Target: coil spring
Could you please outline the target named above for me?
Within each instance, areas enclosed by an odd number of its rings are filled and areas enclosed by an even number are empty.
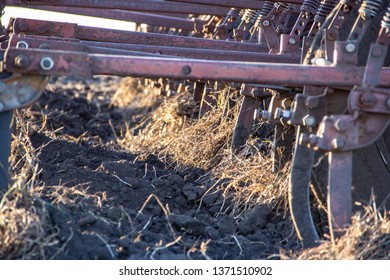
[[[268,15],[272,10],[274,6],[274,2],[266,1],[263,6],[260,13],[260,17],[262,18],[268,16]]]
[[[243,19],[245,22],[254,24],[259,14],[259,11],[254,9],[246,9],[243,16]]]
[[[362,4],[359,10],[360,15],[365,19],[372,18],[374,18],[378,13],[383,3],[383,1],[381,0],[365,0]]]
[[[301,11],[310,13],[314,15],[315,15],[317,11],[320,4],[320,0],[304,0],[304,1],[300,9]]]
[[[332,11],[336,6],[338,2],[337,0],[323,0],[321,3],[320,7],[317,11],[316,16],[315,14],[314,20],[319,23],[322,24],[324,23],[327,17]]]
[[[290,4],[278,2],[277,1],[274,5],[275,8],[283,12],[287,10],[290,6]]]
[[[261,10],[260,10],[256,20],[254,24],[255,27],[259,27],[261,25],[260,23],[262,18],[267,17],[268,15],[272,10],[274,6],[274,2],[266,1],[263,6]]]
[[[381,23],[381,27],[385,29],[386,29],[387,33],[390,33],[390,3],[387,8],[386,12]]]
[[[237,8],[231,8],[228,13],[228,17],[235,18],[237,18],[241,16],[242,12],[242,10]]]
[[[341,0],[340,3],[340,4],[345,5],[352,8],[352,9],[356,9],[360,7],[361,1],[359,0]]]

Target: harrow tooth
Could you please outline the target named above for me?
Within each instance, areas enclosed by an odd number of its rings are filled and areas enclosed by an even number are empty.
[[[9,164],[9,160],[11,144],[11,123],[13,112],[11,111],[6,111],[4,112],[0,112],[0,193],[4,193],[8,188],[8,182],[10,177]]]
[[[136,32],[82,26],[77,24],[17,18],[11,19],[8,27],[0,32],[2,73],[11,75],[11,82],[0,83],[0,98],[7,98],[7,104],[0,99],[0,190],[4,192],[7,188],[9,179],[10,129],[12,110],[28,105],[39,97],[50,76],[71,75],[85,76],[100,75],[115,75],[147,78],[146,86],[158,88],[167,97],[191,91],[201,117],[224,101],[223,88],[241,89],[243,99],[231,142],[232,152],[238,152],[244,147],[250,135],[254,117],[261,118],[274,127],[272,171],[279,172],[292,160],[289,182],[289,206],[294,225],[304,247],[312,247],[319,244],[321,228],[312,221],[310,184],[327,197],[328,219],[331,236],[334,241],[344,234],[356,209],[354,202],[367,200],[368,189],[361,185],[368,183],[383,204],[389,195],[390,167],[390,70],[388,62],[390,39],[390,0],[284,0],[263,2],[256,0],[164,0],[133,1],[73,0],[39,1],[6,0],[6,5],[131,21],[136,24]],[[321,172],[315,166],[314,161],[328,154],[328,164],[321,163]],[[327,174],[327,187],[312,180],[312,173],[314,178]],[[32,89],[36,89],[29,99],[24,94]]]

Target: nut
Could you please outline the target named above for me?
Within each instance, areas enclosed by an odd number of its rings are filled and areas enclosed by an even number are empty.
[[[20,55],[15,58],[14,63],[16,67],[24,69],[30,66],[30,59],[25,55]]]
[[[283,109],[279,107],[275,109],[274,116],[275,119],[280,119],[283,115]]]
[[[376,97],[372,94],[368,92],[369,93],[364,93],[361,97],[360,99],[361,103],[365,106],[371,106],[375,104],[376,102]]]
[[[40,67],[41,65],[42,70],[47,71],[51,70],[52,69],[53,69],[55,63],[54,62],[52,58],[50,57],[43,57],[40,62]]]
[[[345,144],[345,140],[338,138],[336,138],[332,140],[332,147],[336,150],[338,150],[344,148],[346,143]]]
[[[39,49],[51,50],[49,49],[51,49],[50,45],[46,43],[43,43],[39,45]]]
[[[299,137],[299,141],[298,143],[303,146],[309,144],[310,139],[309,135],[305,133],[301,133]]]
[[[270,119],[270,112],[265,110],[263,110],[261,114],[261,118],[266,121]],[[259,112],[259,110],[256,110],[255,113],[256,115],[256,111]],[[258,112],[257,114],[259,114]]]
[[[347,127],[347,122],[345,120],[339,119],[334,123],[336,124],[334,124],[336,129],[338,132],[342,132],[346,131]]]
[[[318,107],[319,105],[320,100],[317,98],[313,96],[309,96],[306,100],[306,102],[305,103],[308,108],[313,109]]]
[[[184,66],[182,69],[182,73],[186,75],[189,75],[191,72],[192,71],[190,67],[188,66]]]
[[[304,126],[308,126],[311,127],[316,125],[316,122],[315,117],[314,117],[310,115],[306,115],[302,120]]]
[[[267,27],[271,24],[270,23],[268,20],[264,20],[262,24],[263,24],[263,26]]]
[[[17,41],[16,48],[19,48],[28,49],[29,47],[28,43],[24,41],[19,41],[18,43]]]

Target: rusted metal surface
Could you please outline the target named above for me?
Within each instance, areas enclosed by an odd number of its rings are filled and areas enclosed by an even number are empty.
[[[79,75],[104,74],[120,75],[124,76],[161,77],[196,80],[215,80],[252,83],[269,84],[302,85],[311,85],[326,86],[331,79],[333,84],[342,87],[347,86],[353,86],[363,79],[365,67],[340,67],[328,66],[324,67],[304,65],[295,65],[268,63],[259,63],[219,61],[206,61],[191,59],[181,59],[123,56],[103,56],[72,52],[62,52],[9,48],[6,54],[6,66],[8,71],[13,72],[32,73],[36,72],[49,75],[64,75],[62,70],[74,68],[73,73]],[[56,63],[55,67],[49,71],[43,73],[39,67],[39,60],[45,56],[51,56]],[[27,55],[31,62],[28,67],[22,69],[15,66],[14,59],[20,55]],[[388,86],[390,82],[390,69],[384,67],[381,72],[379,85]],[[299,77],[295,73],[300,73]]]
[[[88,41],[110,42],[130,44],[134,44],[181,47],[223,50],[257,52],[262,52],[265,48],[259,44],[242,43],[226,41],[219,41],[208,39],[161,34],[153,34],[127,31],[123,31],[79,26],[76,24],[53,22],[17,18],[14,22],[13,30],[15,34],[23,34],[41,36],[51,36],[67,38],[75,38]]]
[[[27,3],[25,1],[17,0],[7,0],[7,5],[11,6],[26,7],[45,5],[56,6],[65,6],[98,9],[113,9],[148,12],[169,13],[201,14],[208,15],[218,15],[222,16],[226,15],[229,9],[224,7],[217,7],[208,5],[184,3],[174,3],[166,1],[140,0],[130,0],[132,1],[125,0],[107,1],[85,0],[81,1],[75,0],[64,0],[42,1],[31,1]]]
[[[51,6],[33,6],[32,8],[40,9],[48,11],[54,11],[63,13],[67,13],[90,16],[118,20],[129,21],[131,22],[148,24],[154,26],[161,26],[182,29],[190,31],[202,30],[203,26],[206,22],[196,18],[192,19],[188,19],[171,16],[167,16],[155,14],[127,11],[116,10],[94,9],[89,9],[73,7]]]
[[[380,141],[390,122],[390,69],[384,64],[390,44],[390,6],[383,19],[379,33],[377,4],[374,0],[367,0],[359,10],[360,1],[350,0],[341,1],[325,0],[320,4],[318,0],[265,2],[250,0],[239,1],[233,0],[124,1],[73,0],[23,1],[9,0],[7,4],[134,21],[148,24],[147,33],[94,28],[64,23],[22,19],[16,19],[8,30],[16,35],[9,38],[4,31],[1,46],[5,51],[4,72],[11,73],[46,76],[69,75],[89,76],[99,74],[154,78],[167,78],[165,87],[160,85],[165,95],[183,90],[183,80],[193,90],[194,100],[200,104],[200,116],[216,105],[221,82],[233,82],[237,89],[243,82],[241,93],[244,97],[232,141],[233,149],[240,150],[249,136],[255,111],[260,111],[259,104],[263,102],[270,105],[263,111],[262,118],[274,126],[274,172],[280,171],[294,150],[289,192],[290,206],[294,223],[305,247],[317,245],[319,239],[310,211],[309,185],[315,157],[324,151],[329,154],[328,203],[330,232],[334,240],[341,235],[350,222],[352,211],[351,184],[354,176],[352,159],[356,151]],[[388,153],[381,143],[377,145],[380,153]],[[189,13],[203,15],[192,19],[185,18]],[[189,33],[203,38],[187,37]],[[297,137],[295,150],[292,145]],[[173,32],[178,35],[163,34]]]
[[[352,179],[352,152],[331,152],[329,155],[329,170],[328,193],[328,214],[331,236],[333,240],[343,235],[348,227],[351,223],[352,211],[352,197],[351,193]]]
[[[128,44],[110,43],[89,41],[71,40],[62,40],[59,38],[56,40],[34,36],[11,36],[9,46],[12,47],[16,47],[21,44],[26,44],[29,48],[71,51],[84,51],[92,53],[97,53],[93,50],[99,50],[107,49],[107,54],[123,54],[132,55],[149,53],[155,56],[172,56],[211,60],[224,60],[237,61],[260,62],[293,63],[298,63],[300,57],[286,54],[274,55],[266,53],[235,51],[220,50],[173,47],[155,46]]]

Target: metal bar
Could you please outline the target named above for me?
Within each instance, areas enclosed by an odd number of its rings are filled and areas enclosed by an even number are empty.
[[[270,84],[299,85],[309,85],[326,86],[332,80],[332,86],[351,87],[361,83],[364,73],[364,67],[350,66],[339,67],[335,66],[324,66],[280,64],[270,63],[261,63],[202,60],[125,56],[107,55],[97,55],[73,52],[22,49],[16,48],[9,48],[6,52],[5,66],[7,71],[12,72],[31,73],[47,75],[82,75],[101,74],[127,76],[158,78],[162,77],[175,79],[206,80]],[[383,68],[380,74],[380,87],[390,87],[390,68]],[[54,62],[52,69],[46,70],[41,69],[39,65],[43,57],[50,57]],[[26,56],[30,62],[24,67],[18,67],[15,59],[19,56]]]
[[[201,4],[217,6],[231,7],[240,8],[255,9],[259,9],[260,6],[263,1],[255,0],[170,0],[168,1],[177,2],[183,2],[197,4]],[[284,3],[297,4],[301,4],[304,2],[301,0],[283,0],[279,1],[274,1],[277,2]]]
[[[150,45],[182,47],[187,48],[196,48],[220,50],[263,52],[265,48],[263,45],[257,44],[222,41],[208,39],[162,34],[148,33],[114,30],[81,26],[76,24],[56,22],[17,18],[14,22],[13,29],[14,33],[18,34],[22,33],[28,35],[47,36],[51,36],[67,38],[75,38],[88,41],[111,42],[117,43]]]
[[[198,29],[202,29],[203,24],[206,24],[206,22],[198,19],[188,19],[169,16],[160,15],[148,13],[144,13],[128,11],[115,10],[93,9],[89,9],[74,7],[52,6],[32,6],[28,8],[35,9],[40,9],[48,11],[52,11],[64,13],[68,13],[89,16],[109,19],[120,20],[138,23],[142,23],[147,24],[153,26],[159,26],[168,27],[192,31]]]
[[[211,15],[225,16],[228,12],[229,8],[199,4],[179,3],[171,3],[163,1],[141,0],[134,0],[130,1],[126,0],[104,1],[90,0],[85,0],[81,1],[77,0],[64,0],[42,1],[34,1],[27,3],[21,0],[7,0],[7,5],[10,6],[27,7],[43,5],[58,6],[66,6],[87,8],[100,9],[115,9],[136,11],[151,12],[176,13]]]
[[[307,147],[299,145],[297,140],[296,142],[290,178],[289,187],[289,202],[292,219],[298,234],[298,236],[302,241],[305,248],[317,246],[319,239],[319,237],[314,225],[310,208],[309,184],[311,179],[311,174],[314,161],[315,152]],[[301,132],[305,132],[305,128],[297,126],[297,139]]]
[[[352,180],[352,152],[331,152],[329,155],[329,166],[328,189],[328,212],[331,236],[332,236],[332,241],[344,234],[346,229],[351,222],[352,210],[352,194],[351,190]]]
[[[235,126],[235,128],[232,139],[232,150],[237,151],[244,147],[250,135],[251,130],[253,122],[254,114],[255,110],[259,108],[260,99],[249,96],[244,96],[241,106],[239,114]]]
[[[5,192],[8,188],[8,182],[10,177],[9,170],[9,160],[10,152],[11,134],[10,129],[11,121],[13,113],[11,110],[6,112],[0,112],[0,193]]]
[[[260,62],[289,63],[299,63],[299,57],[288,54],[282,54],[278,55],[265,53],[249,52],[203,49],[189,48],[167,47],[140,45],[134,45],[114,43],[99,42],[72,40],[68,41],[60,38],[56,40],[53,38],[44,38],[37,36],[11,36],[9,46],[12,47],[16,47],[20,44],[24,44],[30,48],[37,49],[44,47],[51,50],[77,51],[78,52],[88,51],[94,53],[99,53],[104,54],[104,49],[107,49],[106,54],[147,55],[149,53],[155,56],[172,56],[211,60],[223,60],[237,61]],[[99,52],[93,51],[95,49],[99,50]]]

